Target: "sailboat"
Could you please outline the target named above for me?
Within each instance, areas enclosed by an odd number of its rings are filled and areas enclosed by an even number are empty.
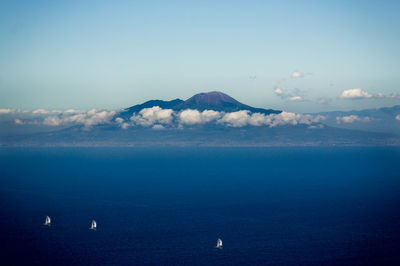
[[[51,222],[51,220],[49,216],[46,216],[44,225],[49,226],[50,226]]]
[[[96,230],[97,228],[97,224],[95,220],[92,220],[91,226],[90,229],[92,230]]]
[[[218,237],[216,248],[222,249],[222,240],[219,238]]]

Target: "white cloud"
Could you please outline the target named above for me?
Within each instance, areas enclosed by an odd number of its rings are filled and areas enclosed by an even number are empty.
[[[290,112],[282,112],[278,114],[272,116],[271,123],[268,125],[271,127],[287,125],[296,125],[298,124],[301,117],[301,115],[299,114],[294,113]]]
[[[0,114],[8,114],[14,112],[14,110],[12,109],[0,109]]]
[[[270,127],[289,125],[295,125],[300,124],[311,125],[315,123],[320,123],[326,119],[327,118],[321,115],[314,116],[310,115],[306,115],[283,111],[282,113],[270,115],[271,119],[271,121],[269,124]]]
[[[304,100],[303,97],[299,96],[293,96],[287,99],[290,101],[298,101],[296,102],[300,101],[303,101]]]
[[[89,129],[95,125],[106,124],[110,123],[123,129],[126,129],[136,125],[150,127],[154,129],[163,129],[168,125],[173,127],[182,128],[186,125],[190,125],[211,123],[215,123],[232,127],[257,126],[263,126],[274,127],[288,125],[295,125],[302,124],[310,126],[310,128],[320,128],[319,123],[325,119],[325,117],[299,114],[288,112],[282,112],[278,114],[273,114],[267,115],[260,113],[252,113],[247,110],[226,113],[212,110],[205,110],[201,112],[193,109],[187,109],[179,112],[175,112],[171,109],[163,109],[157,106],[155,107],[142,109],[139,113],[134,115],[127,121],[121,117],[117,116],[118,112],[92,109],[86,112],[82,112],[76,113],[75,110],[70,112],[62,112],[57,115],[49,115],[34,121],[30,120],[24,121],[20,119],[14,120],[15,124],[30,124],[52,126],[84,125],[84,129]]]
[[[118,124],[122,124],[124,121],[124,119],[120,117],[116,117],[118,118],[115,118],[115,120]]]
[[[78,110],[72,109],[67,109],[69,110],[66,110],[62,113],[66,114],[70,114],[81,113],[83,112]]]
[[[86,119],[88,115],[84,113],[80,113],[82,114],[77,114],[70,116],[64,117],[63,120],[64,123],[74,123],[85,124],[85,119]]]
[[[110,122],[112,118],[113,118],[116,112],[114,111],[99,111],[101,112],[91,113],[90,116],[88,111],[88,116],[86,119],[84,124],[86,128],[99,124],[104,124]]]
[[[35,124],[39,125],[40,124],[48,126],[61,126],[71,124],[80,124],[84,125],[85,129],[89,129],[94,125],[110,123],[112,119],[115,115],[117,111],[97,111],[94,109],[85,113],[81,113],[73,115],[64,115],[64,112],[57,116],[49,116],[45,117],[42,121],[23,121],[17,118],[15,121],[16,124]],[[44,112],[40,111],[36,114],[44,114]],[[51,111],[47,113],[56,113]]]
[[[324,128],[324,125],[323,124],[320,124],[316,125],[311,125],[307,128],[312,129],[320,129]]]
[[[126,129],[131,126],[131,124],[126,122],[124,122],[124,119],[120,117],[116,117],[118,118],[115,118],[116,123],[123,129]]]
[[[211,110],[204,110],[201,114],[203,122],[207,123],[217,119],[221,117],[221,113],[217,111]]]
[[[339,98],[344,99],[372,99],[370,98],[377,99],[400,99],[400,93],[394,94],[396,93],[392,93],[388,95],[385,95],[381,93],[378,93],[372,94],[364,90],[359,88],[355,88],[355,89],[344,90],[339,97]]]
[[[207,123],[217,119],[221,117],[221,116],[220,112],[212,110],[204,110],[203,112],[199,112],[198,110],[191,109],[187,109],[182,111],[178,114],[179,122],[183,124],[191,125],[203,123]]]
[[[87,114],[87,115],[91,116],[96,114],[97,110],[96,109],[92,109],[88,111]]]
[[[321,99],[318,99],[317,103],[320,104],[328,104],[329,102],[329,100],[324,98],[319,98]]]
[[[373,96],[373,95],[364,90],[363,90],[359,88],[357,88],[353,89],[345,90],[341,93],[340,98],[343,99],[359,99],[372,98]]]
[[[48,114],[51,112],[44,109],[38,109],[33,111],[32,110],[32,114]]]
[[[249,118],[248,124],[252,125],[253,126],[260,126],[268,124],[270,122],[269,117],[270,116],[265,116],[264,114],[258,113],[253,113]]]
[[[126,129],[131,125],[128,123],[122,123],[121,126],[122,129]]]
[[[157,130],[162,130],[166,128],[164,126],[159,124],[154,124],[156,125],[153,125],[152,129]]]
[[[304,74],[300,72],[296,71],[295,71],[291,74],[291,78],[299,78],[304,76]]]
[[[244,110],[240,111],[227,113],[219,120],[218,119],[218,123],[224,123],[228,125],[229,126],[236,127],[240,127],[245,126],[249,123],[250,115],[249,116],[250,111]]]
[[[15,124],[20,125],[21,125],[25,123],[23,121],[19,119],[16,119],[14,120]]]
[[[178,117],[179,117],[180,122],[183,124],[187,124],[189,125],[201,123],[202,121],[200,112],[198,110],[188,109],[179,113]]]
[[[283,93],[282,89],[280,88],[275,88],[274,91],[275,94],[278,95],[282,95]]]
[[[341,116],[336,117],[336,121],[338,124],[342,123],[346,123],[363,122],[370,122],[371,120],[371,118],[369,117],[360,117],[356,115],[348,115],[350,116],[345,116],[339,117]]]
[[[399,120],[400,122],[400,114],[396,116],[396,120]]]
[[[305,92],[297,88],[295,88],[291,90],[284,90],[278,87],[277,87],[272,91],[283,100],[295,102],[304,101],[304,97],[299,95],[305,94],[303,93]]]
[[[20,119],[15,119],[14,122],[15,124],[20,125],[26,125],[24,124],[33,125],[39,125],[42,123],[35,120],[33,121],[24,121]]]
[[[325,117],[320,115],[316,116],[299,114],[288,112],[282,112],[278,114],[274,114],[266,115],[259,113],[254,113],[250,115],[250,111],[237,111],[239,112],[228,113],[223,116],[218,122],[219,123],[227,124],[228,126],[237,127],[242,127],[247,125],[258,126],[267,126],[272,127],[288,125],[295,125],[300,124],[311,125],[322,121],[326,119]]]
[[[134,115],[129,119],[132,121],[136,124],[138,125],[145,126],[150,126],[156,123],[163,124],[169,124],[171,123],[173,118],[172,113],[173,115],[173,110],[171,109],[163,109],[158,106],[155,106],[151,108],[145,108],[140,111],[138,115]]]
[[[49,116],[44,119],[43,124],[49,126],[58,126],[62,124],[63,123],[62,119],[58,118],[60,117],[54,116]]]

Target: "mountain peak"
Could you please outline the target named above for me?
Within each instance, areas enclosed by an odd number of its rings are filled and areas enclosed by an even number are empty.
[[[242,103],[238,101],[226,94],[219,91],[213,91],[207,92],[199,93],[195,95],[184,101],[177,99],[171,101],[153,100],[148,101],[142,104],[136,105],[126,109],[126,113],[120,115],[126,118],[135,113],[137,113],[144,108],[150,108],[154,106],[158,106],[164,109],[172,109],[175,111],[179,111],[187,109],[195,109],[201,111],[207,110],[211,110],[227,112],[233,112],[243,110],[247,110],[253,112],[264,113],[262,114],[280,113],[281,111],[269,109],[257,108],[252,107]]]
[[[219,106],[222,104],[226,103],[238,105],[242,104],[236,100],[228,95],[218,91],[212,91],[210,92],[200,93],[193,96],[185,101],[185,105],[198,105],[215,106]]]
[[[269,109],[257,108],[252,107],[242,103],[238,101],[226,94],[219,91],[212,91],[210,92],[200,93],[193,96],[177,106],[175,107],[178,109],[196,109],[200,111],[209,110],[221,111],[228,112],[233,112],[243,110],[247,110],[253,112],[257,112],[267,114],[276,113],[280,113],[281,111]]]

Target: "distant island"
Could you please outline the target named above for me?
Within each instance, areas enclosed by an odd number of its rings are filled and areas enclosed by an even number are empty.
[[[335,146],[381,146],[400,145],[400,106],[347,112],[340,111],[310,114],[301,114],[271,109],[257,108],[244,104],[221,92],[213,91],[206,93],[199,93],[186,100],[177,99],[169,101],[153,100],[119,110],[101,110],[79,111],[75,110],[59,111],[38,110],[29,112],[15,110],[1,115],[0,123],[5,130],[1,133],[0,146]]]

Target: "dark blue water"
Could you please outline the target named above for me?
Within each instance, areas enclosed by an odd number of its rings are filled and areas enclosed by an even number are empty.
[[[201,265],[322,264],[399,264],[400,257],[400,148],[147,148],[1,148],[0,156],[0,264],[47,264],[51,265],[72,264],[97,265],[113,264],[138,265],[170,264]],[[214,248],[218,237],[222,238],[224,246],[221,251]],[[42,225],[47,214],[53,219],[49,228]],[[98,231],[89,230],[92,218],[98,222]]]

